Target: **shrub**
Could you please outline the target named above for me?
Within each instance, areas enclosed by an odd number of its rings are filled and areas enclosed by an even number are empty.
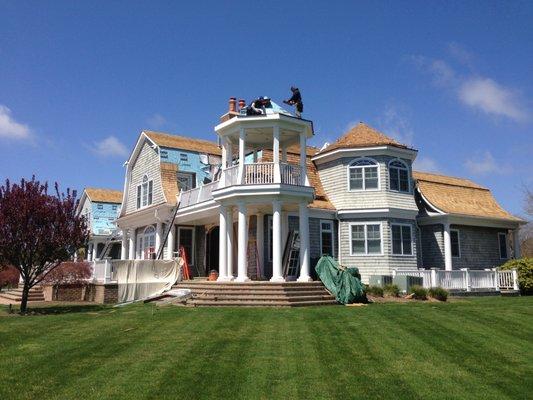
[[[398,286],[394,284],[388,284],[384,286],[383,290],[386,295],[394,297],[398,297],[400,293],[400,290]]]
[[[533,258],[522,258],[520,259],[510,260],[504,264],[499,268],[502,270],[507,270],[516,269],[518,274],[518,282],[520,289],[523,294],[533,294]]]
[[[17,287],[19,282],[19,273],[16,268],[10,266],[4,267],[0,266],[0,288],[6,287],[9,288],[13,287]]]
[[[430,297],[434,298],[440,301],[446,301],[448,296],[448,291],[441,287],[438,287],[434,288],[430,288],[428,292]]]
[[[378,286],[367,286],[366,290],[367,294],[373,295],[379,297],[383,297],[384,292],[382,287]]]
[[[423,287],[419,285],[413,285],[410,289],[411,293],[413,294],[413,298],[419,300],[425,300],[427,299],[428,291]]]

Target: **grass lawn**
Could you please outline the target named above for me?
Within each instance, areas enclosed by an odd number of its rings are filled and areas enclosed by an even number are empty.
[[[5,307],[0,308],[0,399],[368,399],[526,399],[533,395],[533,297],[511,298],[494,297],[460,300],[447,303],[376,304],[365,307],[328,307],[293,309],[232,309],[163,307],[139,304],[121,308],[74,306],[66,313],[26,316],[8,316]]]

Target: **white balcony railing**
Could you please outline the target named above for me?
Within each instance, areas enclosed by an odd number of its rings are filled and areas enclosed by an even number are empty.
[[[114,268],[112,261],[108,260],[98,260],[92,262],[93,273],[92,276],[92,281],[96,283],[102,283],[106,284],[109,283],[116,282],[116,268]]]
[[[269,184],[274,182],[274,163],[255,163],[251,164],[244,164],[243,184],[247,185],[260,184]]]

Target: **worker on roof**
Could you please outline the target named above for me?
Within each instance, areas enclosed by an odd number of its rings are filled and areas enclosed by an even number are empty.
[[[294,86],[291,86],[292,97],[290,99],[282,101],[286,104],[295,106],[295,115],[299,118],[301,118],[301,114],[303,111],[303,104],[300,92],[298,88]]]
[[[266,97],[267,96],[262,96],[255,100],[248,106],[246,110],[246,115],[248,116],[259,115],[266,115],[266,108],[271,108],[272,106],[270,98]]]

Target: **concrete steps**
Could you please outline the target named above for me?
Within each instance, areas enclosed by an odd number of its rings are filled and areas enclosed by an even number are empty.
[[[22,296],[23,288],[13,289],[8,291],[0,292],[0,298],[11,301],[15,302],[19,302],[22,300]],[[43,291],[41,287],[35,287],[30,290],[28,300],[30,302],[41,301],[45,301]]]
[[[308,282],[304,283],[294,282],[275,283],[256,281],[243,283],[229,282],[212,282],[195,280],[181,282],[173,287],[181,289],[191,289],[193,296],[185,303],[190,306],[233,306],[256,307],[290,307],[338,304],[335,299],[325,288],[321,282]]]

